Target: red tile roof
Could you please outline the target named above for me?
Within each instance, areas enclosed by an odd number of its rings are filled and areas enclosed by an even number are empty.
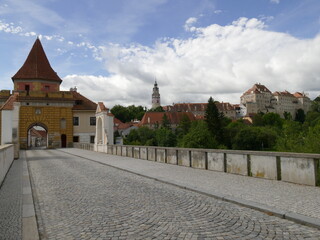
[[[44,51],[41,43],[39,39],[37,39],[34,44],[24,64],[12,78],[13,82],[14,80],[23,79],[37,79],[55,81],[61,83],[62,81],[55,71],[52,68],[48,60]]]
[[[73,106],[73,110],[96,110],[97,108],[97,104],[90,100],[85,97],[79,93],[75,91],[71,91],[72,94],[75,101],[75,105]]]
[[[196,120],[195,116],[190,112],[148,112],[146,113],[145,113],[139,125],[156,124],[161,124],[163,119],[164,114],[166,114],[167,117],[171,124],[179,124],[183,116],[186,115],[192,121]]]
[[[17,93],[15,93],[9,97],[5,103],[1,106],[0,110],[13,110],[13,103],[16,102],[19,94]]]
[[[107,111],[108,113],[109,109],[107,108],[106,108],[103,102],[98,102],[98,104],[100,111]]]
[[[254,84],[252,88],[248,89],[243,95],[245,95],[255,93],[255,94],[260,93],[264,93],[266,92],[271,93],[271,92],[268,88],[261,84]]]
[[[296,98],[308,98],[308,97],[305,93],[297,92],[293,94]]]
[[[287,91],[284,91],[282,92],[277,91],[272,94],[275,96],[283,96],[294,97],[294,95]]]

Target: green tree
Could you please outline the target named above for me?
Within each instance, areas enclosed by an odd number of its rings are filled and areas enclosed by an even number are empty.
[[[314,127],[310,127],[308,131],[307,135],[305,139],[304,147],[303,148],[303,152],[312,153],[320,153],[320,122],[318,121],[316,125]]]
[[[213,137],[220,143],[222,143],[223,139],[223,134],[222,121],[223,115],[221,114],[220,113],[215,103],[214,102],[212,97],[210,97],[208,101],[208,104],[205,113],[205,121],[207,124],[207,126],[208,130]]]
[[[127,137],[124,140],[124,144],[127,145],[145,145],[154,146],[156,145],[155,136],[155,131],[147,127],[139,127],[141,128],[131,130]]]
[[[281,118],[279,114],[274,113],[270,112],[271,113],[267,113],[262,116],[263,124],[263,126],[271,126],[275,127],[280,128],[282,127],[283,121]]]
[[[300,152],[302,151],[302,147],[304,143],[304,131],[301,123],[300,122],[292,121],[285,121],[282,127],[282,132],[278,136],[277,140],[276,141],[275,149],[278,151],[285,152]]]
[[[309,111],[306,116],[304,124],[307,124],[307,126],[311,126],[314,127],[320,120],[320,112],[310,111]]]
[[[111,109],[111,113],[118,119],[123,122],[127,122],[127,120],[129,117],[129,112],[127,108],[121,105],[116,105]]]
[[[304,123],[305,119],[305,113],[303,109],[298,109],[295,116],[295,121],[297,121],[301,123]]]
[[[183,136],[188,133],[191,126],[191,121],[187,115],[185,114],[183,114],[181,118],[181,120],[176,130],[176,134],[179,138]]]
[[[233,148],[233,149],[244,150],[270,150],[274,147],[277,135],[277,134],[273,129],[264,127],[248,127],[241,129],[235,137]]]
[[[122,122],[129,122],[136,119],[139,120],[141,120],[145,112],[144,108],[141,106],[137,106],[133,105],[126,107],[120,105],[116,105],[111,109],[111,113]]]
[[[161,128],[156,130],[155,133],[156,138],[156,142],[158,146],[171,147],[175,147],[176,145],[176,137],[174,133],[169,129],[167,128],[163,128],[163,127]]]
[[[162,128],[171,129],[171,124],[169,119],[168,118],[166,114],[164,114],[162,118],[161,126]]]
[[[253,121],[253,125],[256,126],[264,126],[263,115],[265,114],[262,112],[258,112],[260,113],[255,114],[252,119]]]
[[[216,148],[218,147],[218,143],[209,131],[206,122],[202,121],[196,121],[192,122],[191,127],[188,133],[179,141],[179,145],[180,147],[191,148]]]
[[[152,109],[148,110],[148,112],[164,112],[163,108],[160,106],[159,107]]]
[[[232,149],[233,144],[234,146],[234,141],[235,137],[238,133],[238,132],[244,128],[249,127],[242,121],[244,120],[238,120],[234,122],[231,122],[225,127],[224,132],[224,139],[225,139],[224,143],[227,148]]]
[[[292,116],[290,112],[286,112],[286,111],[282,114],[284,115],[284,119],[287,120],[292,120]]]
[[[319,96],[315,99],[314,98],[314,102],[313,100],[311,106],[311,111],[318,112],[320,112],[320,96]]]

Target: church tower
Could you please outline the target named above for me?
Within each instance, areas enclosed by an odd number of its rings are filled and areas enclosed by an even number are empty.
[[[160,107],[160,95],[158,85],[156,81],[155,81],[153,89],[152,98],[152,109],[154,109],[158,107]]]

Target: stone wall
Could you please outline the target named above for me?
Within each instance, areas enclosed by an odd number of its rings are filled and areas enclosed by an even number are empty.
[[[0,145],[0,187],[2,183],[12,163],[14,159],[14,146],[13,144],[10,144],[6,145]]]
[[[171,148],[148,146],[135,146],[121,145],[121,147],[114,145],[107,148],[121,149],[121,155],[125,157],[130,157],[170,164],[196,168],[206,170],[216,171],[253,177],[274,180],[278,180],[300,184],[315,186],[320,186],[320,154],[311,154],[289,153],[273,152],[251,151],[225,150],[202,149]],[[120,154],[110,150],[109,154],[119,155]],[[98,152],[107,152],[103,149],[97,149]]]

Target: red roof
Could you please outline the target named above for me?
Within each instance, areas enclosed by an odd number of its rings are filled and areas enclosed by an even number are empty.
[[[283,96],[294,97],[294,95],[287,91],[284,91],[282,92],[277,91],[272,94],[275,96]]]
[[[0,110],[13,110],[13,103],[17,101],[18,93],[15,93],[9,97],[5,103],[1,106]]]
[[[252,88],[248,89],[243,95],[245,95],[255,93],[255,94],[260,93],[264,93],[266,92],[271,93],[271,92],[268,88],[261,84],[254,84]]]
[[[108,107],[107,109],[104,104],[102,103],[104,102],[98,102],[99,106],[101,111],[108,111]]]
[[[163,119],[164,114],[166,114],[167,117],[171,124],[179,124],[183,116],[185,115],[192,121],[196,120],[195,116],[190,112],[146,112],[143,117],[139,125],[156,124],[161,124]]]
[[[73,98],[75,101],[75,105],[73,106],[73,110],[96,110],[97,108],[97,104],[90,100],[85,97],[79,93],[75,91],[71,91],[72,95],[73,93]]]
[[[39,39],[37,38],[24,64],[12,78],[13,82],[14,80],[23,79],[36,79],[54,81],[61,83],[62,81],[55,71],[52,68],[48,60],[44,51],[41,43]]]

